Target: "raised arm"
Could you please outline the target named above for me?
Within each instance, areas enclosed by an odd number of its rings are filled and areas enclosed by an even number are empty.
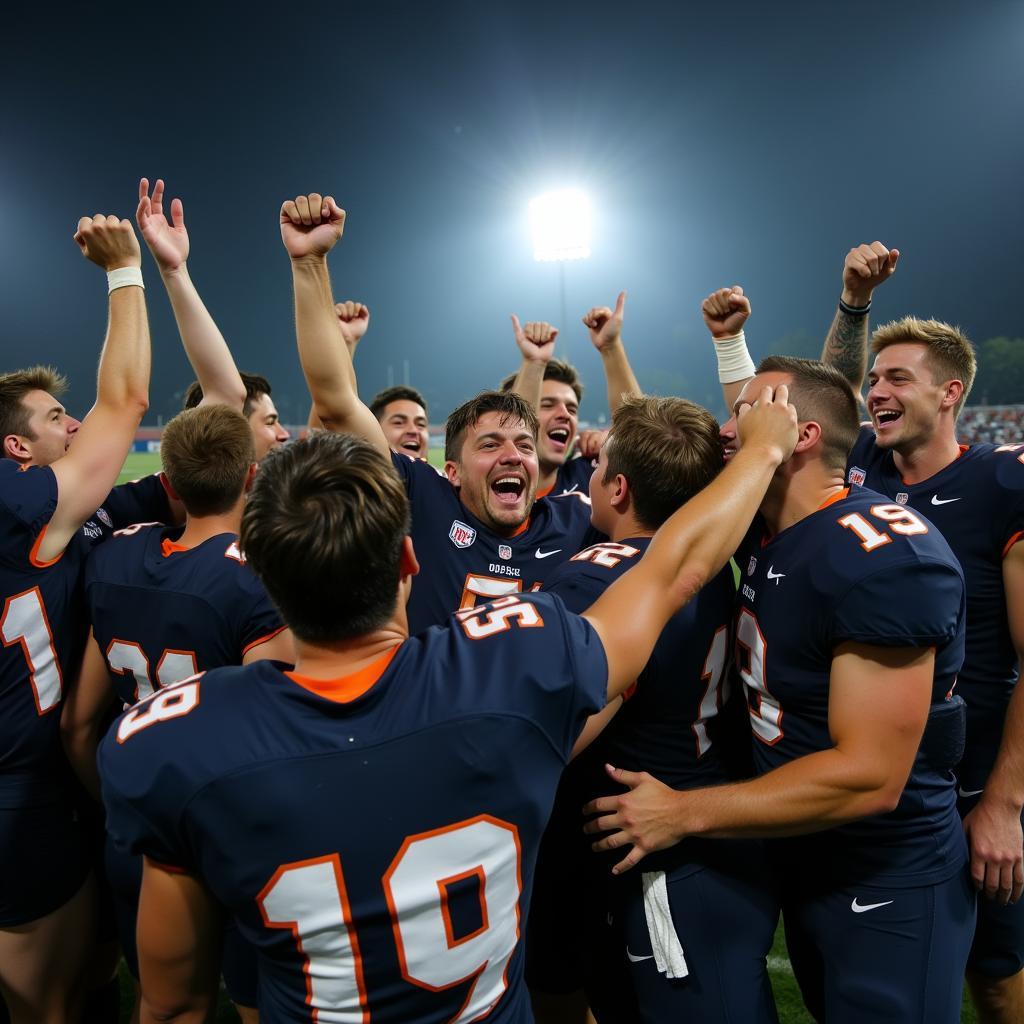
[[[359,343],[368,329],[370,314],[368,307],[364,304],[350,300],[343,302],[336,302],[334,308],[341,336],[349,352],[350,358],[354,360],[355,353]]]
[[[609,666],[608,700],[618,696],[640,675],[667,620],[725,565],[744,537],[778,466],[791,454],[797,441],[796,412],[788,402],[788,389],[783,384],[774,393],[766,387],[752,408],[744,405],[740,411],[741,448],[715,480],[680,509],[658,530],[641,562],[613,583],[584,614],[602,638]]]
[[[545,369],[553,356],[555,341],[559,333],[558,329],[546,322],[527,322],[524,328],[516,314],[511,314],[514,338],[522,357],[521,365],[512,386],[512,390],[530,403],[536,412],[540,412]]]
[[[857,246],[849,251],[844,262],[842,281],[843,287],[837,311],[824,343],[821,360],[840,370],[850,383],[856,394],[860,395],[867,369],[868,319],[873,291],[894,273],[900,252],[895,249],[889,250],[878,241]]]
[[[746,347],[744,326],[751,313],[750,302],[739,285],[728,288],[721,288],[713,292],[702,301],[701,310],[704,321],[710,332],[714,343],[720,381],[726,410],[731,412],[744,386],[754,375],[754,366]]]
[[[971,872],[975,886],[988,897],[1004,903],[1018,901],[1024,892],[1024,841],[1021,826],[1021,813],[1024,806],[1024,687],[1018,682],[1008,704],[998,755],[979,802],[963,820],[971,855]],[[1019,662],[1024,665],[1024,543],[1016,543],[1003,560],[1003,576],[1008,624]]]
[[[355,376],[348,348],[340,339],[326,256],[342,236],[346,216],[332,198],[313,193],[284,202],[279,216],[282,240],[291,260],[295,302],[296,332],[300,360],[313,402],[315,415],[327,430],[351,433],[368,441],[388,456],[390,448],[378,421],[358,397]]]
[[[139,203],[136,215],[137,224],[156,262],[173,310],[184,349],[203,391],[202,404],[221,403],[242,411],[246,394],[244,385],[226,342],[191,280],[187,265],[190,247],[181,199],[175,198],[170,203],[171,223],[167,221],[163,211],[164,181],[157,179],[150,197],[148,179],[142,178],[139,185]]]
[[[113,216],[82,217],[74,237],[84,256],[108,272],[109,308],[108,330],[99,362],[96,403],[83,422],[68,452],[51,466],[58,484],[58,503],[36,553],[39,560],[46,562],[60,557],[71,538],[102,503],[115,484],[148,403],[150,368],[150,341],[141,271],[141,252],[130,222]]]
[[[626,292],[622,291],[618,295],[614,311],[607,306],[591,308],[581,320],[587,328],[593,345],[601,357],[606,381],[609,411],[612,415],[620,406],[624,398],[640,396],[641,391],[631,367],[621,338]]]

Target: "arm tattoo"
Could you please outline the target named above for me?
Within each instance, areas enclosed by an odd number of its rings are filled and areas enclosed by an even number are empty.
[[[858,395],[862,388],[867,366],[868,315],[851,316],[839,309],[827,334],[821,356],[822,361],[838,369],[847,379]]]

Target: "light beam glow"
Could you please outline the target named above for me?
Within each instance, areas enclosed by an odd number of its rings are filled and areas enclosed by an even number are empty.
[[[534,259],[538,261],[568,261],[588,258],[591,253],[591,207],[588,197],[578,189],[565,189],[544,194],[531,200],[529,208],[534,250]]]

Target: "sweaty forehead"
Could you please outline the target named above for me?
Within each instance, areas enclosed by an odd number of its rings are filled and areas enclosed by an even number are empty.
[[[483,414],[467,431],[467,439],[475,439],[485,434],[496,434],[501,436],[514,438],[524,435],[532,437],[532,433],[523,420],[511,417],[506,414],[496,411],[492,411]]]
[[[929,370],[927,358],[928,352],[926,345],[909,343],[897,343],[887,346],[877,353],[871,368],[872,373],[880,374],[898,369],[907,369],[917,372]]]

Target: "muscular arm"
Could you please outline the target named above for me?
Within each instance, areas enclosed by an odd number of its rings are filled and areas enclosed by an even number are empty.
[[[702,316],[713,340],[725,408],[731,412],[744,387],[754,374],[754,365],[746,349],[744,330],[744,325],[751,313],[751,304],[740,285],[718,289],[703,300],[701,307]]]
[[[604,814],[586,827],[591,832],[618,830],[594,845],[597,850],[614,849],[631,844],[634,848],[615,870],[631,868],[649,852],[671,846],[687,835],[771,837],[805,834],[895,808],[909,776],[926,723],[933,685],[934,649],[877,647],[845,642],[834,654],[830,673],[829,724],[833,747],[795,759],[752,781],[719,787],[679,792],[671,790],[644,773],[612,772],[614,778],[632,788],[625,796],[596,799],[586,810]]]
[[[70,764],[87,790],[97,801],[101,799],[99,775],[96,762],[97,749],[107,721],[106,715],[114,702],[114,694],[104,656],[90,630],[77,680],[66,696],[61,714],[61,731],[64,748]]]
[[[137,934],[141,989],[141,1024],[204,1024],[216,1005],[222,936],[221,917],[215,901],[199,880],[189,875],[167,871],[145,858],[138,913]]]
[[[867,350],[869,335],[869,314],[850,314],[838,307],[836,313],[825,340],[820,360],[838,369],[849,382],[859,398],[867,369]]]
[[[300,360],[313,402],[316,416],[327,430],[351,433],[368,441],[388,456],[390,448],[378,421],[358,397],[354,370],[348,349],[340,337],[326,258],[327,254],[341,236],[345,215],[330,198],[324,199],[316,193],[284,203],[281,213],[282,238],[291,258],[295,303],[296,333]]]
[[[59,557],[75,532],[97,509],[114,486],[147,406],[150,371],[150,340],[143,288],[134,285],[115,289],[109,296],[109,323],[99,365],[96,403],[83,422],[72,447],[52,467],[58,486],[58,503],[38,550],[38,559],[46,562]],[[129,222],[110,217],[82,218],[75,238],[86,257],[108,270],[141,266],[141,254]]]
[[[608,700],[618,696],[640,675],[667,620],[725,565],[743,538],[780,463],[791,453],[796,440],[796,413],[786,400],[787,389],[782,385],[772,397],[770,389],[765,389],[753,408],[741,410],[742,448],[715,480],[680,509],[658,530],[641,562],[623,575],[584,613],[602,639],[609,665]]]
[[[978,804],[963,820],[971,854],[971,873],[976,887],[1000,902],[1016,902],[1024,892],[1024,839],[1021,827],[1021,813],[1024,808],[1024,687],[1018,681],[1008,705],[998,756]],[[1002,564],[1008,623],[1019,662],[1024,665],[1024,543],[1017,543],[1010,549]]]

